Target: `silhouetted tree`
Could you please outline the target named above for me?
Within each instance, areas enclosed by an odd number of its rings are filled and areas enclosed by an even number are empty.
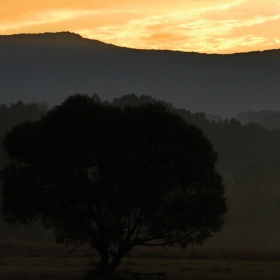
[[[12,225],[20,222],[26,225],[40,219],[45,227],[53,229],[58,242],[79,245],[87,245],[100,253],[100,260],[94,274],[100,276],[107,276],[112,274],[120,263],[123,256],[134,247],[139,245],[154,246],[199,244],[221,229],[226,208],[222,179],[215,169],[217,157],[209,141],[198,128],[185,122],[177,115],[167,112],[163,106],[151,104],[133,107],[126,107],[122,110],[111,106],[105,106],[84,95],[75,95],[68,98],[60,105],[51,110],[37,122],[28,122],[17,126],[7,134],[3,142],[12,162],[0,173],[3,181],[3,195],[2,212],[7,222]]]

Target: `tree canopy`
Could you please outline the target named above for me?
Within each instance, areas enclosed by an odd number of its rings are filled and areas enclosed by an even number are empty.
[[[103,105],[94,99],[84,95],[75,95],[69,97],[59,106],[53,108],[37,122],[27,122],[16,126],[5,136],[4,145],[12,162],[1,171],[3,190],[2,212],[6,221],[10,224],[22,223],[27,224],[40,220],[46,228],[53,229],[58,242],[79,245],[87,245],[100,253],[100,261],[95,270],[96,275],[111,275],[120,263],[123,256],[134,247],[140,245],[150,246],[179,245],[184,247],[190,244],[199,244],[221,229],[226,208],[222,178],[216,171],[217,152],[213,151],[212,145],[200,129],[187,123],[177,115],[166,111],[165,107],[159,104],[148,104],[139,106],[119,108]]]

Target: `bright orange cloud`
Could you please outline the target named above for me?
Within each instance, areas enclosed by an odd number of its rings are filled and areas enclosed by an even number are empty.
[[[227,53],[280,48],[280,4],[278,0],[187,0],[176,0],[172,1],[166,0],[85,0],[81,1],[75,0],[8,0],[0,0],[0,33],[4,34],[70,31],[81,34],[83,36],[126,47],[150,49],[164,49],[213,53]]]

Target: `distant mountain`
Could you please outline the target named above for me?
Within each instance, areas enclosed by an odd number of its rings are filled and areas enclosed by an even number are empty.
[[[123,48],[93,40],[85,39],[76,34],[65,32],[60,33],[27,34],[0,36],[0,103],[14,103],[21,99],[24,103],[46,101],[50,106],[61,103],[66,96],[76,93],[97,94],[103,99],[111,100],[126,94],[147,95],[167,101],[180,108],[184,108],[193,112],[203,112],[224,117],[233,117],[239,112],[267,110],[280,111],[280,81],[279,77],[280,61],[280,50],[234,54],[230,55],[214,55],[184,52],[170,51],[139,50]]]

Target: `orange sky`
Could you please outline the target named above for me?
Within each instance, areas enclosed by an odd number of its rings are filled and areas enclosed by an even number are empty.
[[[0,34],[35,33],[66,31],[72,31],[85,37],[99,40],[121,46],[136,48],[178,50],[211,53],[231,53],[280,48],[280,0],[171,0],[62,0],[0,0]]]

